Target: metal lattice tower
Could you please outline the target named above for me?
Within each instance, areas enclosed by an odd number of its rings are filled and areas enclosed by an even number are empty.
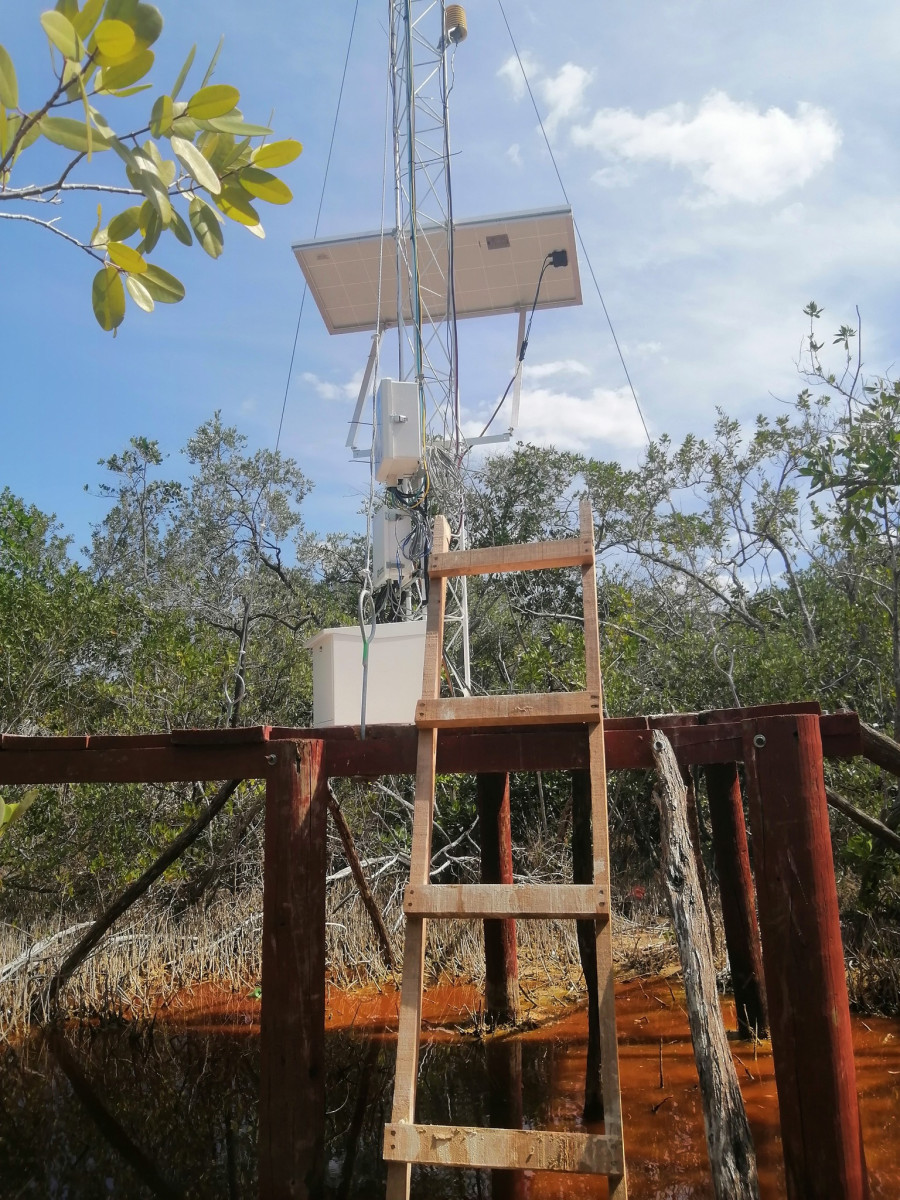
[[[460,429],[456,316],[453,280],[453,203],[450,171],[449,96],[452,86],[455,43],[446,36],[445,0],[390,0],[390,17],[393,142],[395,185],[395,229],[397,264],[398,379],[417,381],[431,486],[450,521],[456,548],[466,547],[464,494],[459,470],[467,448]],[[449,626],[446,647],[448,666],[466,692],[471,687],[467,588],[464,576],[449,589],[447,620]],[[421,285],[425,276],[441,280],[440,291]]]

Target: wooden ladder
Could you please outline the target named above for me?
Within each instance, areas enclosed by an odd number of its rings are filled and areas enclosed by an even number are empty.
[[[422,699],[417,709],[418,744],[410,880],[404,899],[406,928],[392,1121],[385,1129],[384,1156],[388,1163],[387,1200],[409,1200],[412,1163],[467,1168],[546,1170],[608,1175],[610,1198],[627,1200],[614,1003],[609,884],[606,775],[592,512],[587,501],[581,503],[579,537],[560,541],[449,552],[449,529],[443,517],[436,518],[431,560]],[[414,1122],[421,1026],[426,926],[427,918],[578,918],[595,920],[600,1023],[601,1079],[605,1118],[603,1134],[422,1125]],[[588,724],[593,843],[593,884],[581,885],[430,884],[430,869],[438,729],[443,728],[555,724]],[[584,692],[480,697],[439,698],[447,577],[571,566],[581,566],[587,687]]]

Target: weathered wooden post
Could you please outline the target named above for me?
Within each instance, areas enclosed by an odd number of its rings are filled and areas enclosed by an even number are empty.
[[[825,789],[819,717],[804,715],[758,717],[744,722],[744,751],[759,908],[763,959],[789,1200],[866,1200],[869,1192],[861,1131],[846,981]]]
[[[492,884],[513,884],[509,775],[505,773],[487,773],[476,776],[476,791],[479,820],[481,855],[481,882]],[[486,971],[485,988],[486,1012],[490,1024],[514,1024],[518,1018],[519,1001],[516,920],[507,918],[483,921]]]
[[[588,1043],[586,1059],[585,1097],[583,1115],[586,1121],[602,1120],[604,1110],[601,1083],[601,1063],[599,997],[597,983],[595,924],[590,920],[578,920],[576,925],[579,954],[588,996]],[[593,864],[590,772],[586,770],[571,771],[572,803],[572,840],[573,882],[577,884],[591,883],[593,879]]]
[[[521,1040],[502,1037],[487,1040],[485,1048],[488,1077],[488,1092],[490,1124],[492,1128],[522,1129],[523,1123],[523,1079],[522,1044]],[[528,1182],[523,1171],[492,1169],[491,1174],[491,1200],[525,1200],[528,1190]]]
[[[271,743],[266,780],[266,794],[259,1123],[259,1192],[261,1200],[306,1200],[322,1195],[324,1168],[325,1085],[324,1074],[325,966],[326,784],[321,740]]]
[[[726,943],[732,978],[739,1037],[750,1039],[754,1034],[764,1037],[768,1030],[755,892],[751,870],[740,781],[736,763],[720,763],[706,766],[706,779],[714,853],[718,877]]]

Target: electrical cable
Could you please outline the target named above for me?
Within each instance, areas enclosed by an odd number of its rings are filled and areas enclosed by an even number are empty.
[[[648,442],[652,444],[652,439],[615,330],[579,227],[573,216],[573,223],[578,241],[586,261],[624,373],[637,411]],[[522,59],[506,14],[502,0],[497,1],[533,107],[538,120],[542,135],[563,195],[567,204],[572,207],[554,154]]]
[[[358,604],[359,624],[363,646],[360,721],[360,740],[365,739],[369,649],[369,645],[376,633],[379,609],[373,598],[372,564],[374,533],[373,527],[375,483],[376,396],[380,366],[380,345],[382,329],[382,295],[385,231],[385,208],[387,165],[387,132],[390,92],[389,86],[386,93],[383,144],[383,165],[381,207],[381,225],[379,249],[379,267],[376,309],[375,354],[372,376],[372,430],[369,460],[369,492],[366,509],[366,558]],[[371,619],[367,622],[366,613],[367,606],[371,608]],[[389,64],[391,59],[391,49],[389,45]]]
[[[533,319],[539,297],[541,285],[546,271],[553,261],[554,251],[546,255],[540,272],[536,290],[522,342],[519,349],[517,366],[510,380],[493,413],[479,435],[479,438],[484,436],[498,414],[517,377],[527,349]]]

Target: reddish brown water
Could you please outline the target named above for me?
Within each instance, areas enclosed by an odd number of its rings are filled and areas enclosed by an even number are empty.
[[[0,1051],[0,1197],[76,1200],[80,1197],[255,1197],[255,1144],[259,1002],[204,990],[169,1008],[152,1033],[129,1028],[71,1030],[54,1048],[36,1038],[22,1047]],[[431,990],[424,1005],[428,1034],[422,1056],[418,1118],[437,1122],[579,1129],[585,1065],[586,1013],[578,1008],[513,1037],[477,1037],[480,997],[470,986]],[[628,983],[617,994],[627,1164],[632,1200],[696,1200],[711,1197],[697,1078],[681,996],[663,980]],[[328,1161],[327,1196],[343,1199],[384,1195],[380,1132],[389,1114],[398,997],[392,992],[330,994],[327,1021]],[[855,1018],[854,1030],[864,1135],[874,1200],[897,1200],[900,1187],[900,1021]],[[490,1179],[490,1173],[415,1170],[413,1195],[436,1200],[459,1197],[537,1200],[607,1196],[604,1180],[536,1174]],[[769,1047],[734,1041],[733,1047],[756,1146],[764,1200],[784,1196],[775,1088]],[[725,1003],[726,1024],[734,1028],[733,1010]]]

